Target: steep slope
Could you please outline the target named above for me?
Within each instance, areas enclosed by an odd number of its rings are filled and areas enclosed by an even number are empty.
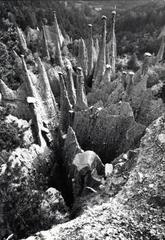
[[[28,240],[36,240],[47,239],[51,240],[70,239],[74,240],[87,239],[149,239],[164,239],[165,237],[165,188],[165,161],[164,157],[165,149],[165,118],[162,116],[151,124],[147,129],[145,135],[142,139],[138,153],[134,160],[136,162],[135,166],[131,171],[127,182],[121,191],[113,198],[110,197],[110,190],[107,190],[105,195],[94,196],[88,202],[84,203],[84,211],[82,215],[71,221],[54,227],[48,231],[43,231],[38,233],[34,236],[27,239]],[[118,164],[121,163],[118,158]],[[109,189],[110,189],[110,181],[109,179]]]

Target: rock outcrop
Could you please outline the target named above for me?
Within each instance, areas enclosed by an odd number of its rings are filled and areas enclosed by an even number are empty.
[[[4,80],[0,80],[0,90],[2,99],[1,100],[2,105],[11,109],[11,113],[15,116],[22,118],[27,120],[31,118],[31,114],[30,111],[26,98],[26,88],[24,84],[21,85],[17,90],[13,90],[8,87],[3,81]]]
[[[86,110],[80,112],[76,112],[74,119],[73,128],[76,134],[78,140],[83,149],[87,150],[90,149],[96,152],[101,158],[105,162],[110,162],[117,156],[121,153],[126,151],[137,144],[144,132],[145,126],[137,123],[134,118],[133,113],[129,104],[122,102],[121,103],[105,108],[98,108],[92,107]]]
[[[93,38],[92,33],[92,24],[90,24],[88,25],[89,29],[89,42],[87,46],[88,52],[88,76],[91,76],[93,72],[95,63],[96,61],[96,55],[95,51]]]
[[[106,21],[107,17],[106,16],[102,16],[103,26],[102,32],[101,45],[99,51],[99,53],[95,69],[93,78],[94,84],[95,89],[100,83],[104,74],[106,65],[106,32],[107,34],[106,25]]]
[[[153,121],[159,117],[164,111],[164,106],[163,102],[161,98],[155,98],[151,88],[148,88],[147,90],[148,75],[146,74],[145,76],[141,77],[138,83],[134,83],[130,85],[129,89],[129,93],[127,90],[127,94],[126,98],[129,102],[133,110],[135,115],[135,119],[139,122],[147,126]]]
[[[79,47],[78,62],[78,67],[81,67],[83,71],[84,76],[86,79],[88,72],[88,55],[86,45],[84,39],[81,38],[79,41]]]
[[[156,63],[158,63],[162,61],[163,59],[165,44],[165,36],[161,36],[161,42],[159,50],[156,57]]]
[[[22,29],[17,26],[17,32],[18,34],[20,47],[24,55],[25,54],[29,51],[28,50],[26,39],[24,34],[22,30],[20,30]]]
[[[15,91],[8,88],[6,84],[1,80],[0,85],[0,89],[2,96],[2,102],[4,106],[9,106],[11,109],[11,113],[16,116],[28,120],[33,119],[34,130],[36,138],[36,143],[41,144],[42,140],[41,139],[41,131],[49,129],[50,135],[53,129],[57,127],[58,123],[58,107],[52,92],[48,78],[45,68],[39,57],[38,60],[38,65],[39,73],[37,77],[34,73],[27,69],[27,65],[23,56],[22,57],[22,67],[24,75],[24,81],[22,85]]]
[[[69,99],[68,92],[67,92],[64,80],[63,74],[60,71],[59,75],[60,79],[60,124],[59,122],[61,131],[65,134],[67,133],[67,130],[69,126],[71,123],[71,118],[72,106]]]
[[[54,97],[58,104],[60,104],[60,81],[59,77],[58,72],[59,69],[56,67],[50,67],[46,68],[46,69],[49,80],[52,92],[54,96]]]
[[[110,40],[108,44],[107,43],[107,48],[108,46],[110,57],[109,55],[110,59],[110,63],[112,67],[112,71],[113,77],[116,71],[116,63],[117,49],[116,40],[115,29],[115,25],[116,11],[112,11],[112,27],[110,35]]]
[[[65,141],[63,150],[64,162],[63,164],[67,171],[69,180],[71,182],[74,196],[74,200],[81,196],[87,187],[91,187],[92,188],[97,189],[101,182],[99,178],[98,179],[94,176],[104,176],[104,166],[99,157],[95,152],[91,151],[83,151],[80,146],[77,140],[75,133],[71,127],[68,128],[67,136]]]
[[[77,95],[76,93],[77,97],[76,103],[75,107],[75,110],[83,110],[88,108],[87,97],[85,92],[84,79],[83,73],[81,68],[78,68],[77,71],[77,90],[76,88]]]
[[[76,94],[73,78],[73,74],[72,76],[73,69],[69,66],[67,66],[67,75],[66,84],[68,95],[70,102],[74,108],[75,105],[76,103],[77,98],[76,100]]]
[[[43,48],[42,53],[43,57],[46,57],[48,61],[49,59],[50,61],[50,55],[49,51],[48,42],[46,34],[45,26],[43,24],[42,28],[43,38]]]

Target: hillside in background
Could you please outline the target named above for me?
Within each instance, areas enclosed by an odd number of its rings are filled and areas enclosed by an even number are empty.
[[[89,22],[93,24],[93,29],[94,37],[100,37],[102,26],[101,21],[101,17],[103,14],[107,16],[107,31],[109,36],[111,28],[111,8],[114,8],[113,1],[61,1],[61,2],[49,0],[50,1],[41,0],[29,1],[31,0],[4,1],[0,0],[0,41],[6,45],[9,51],[9,57],[5,58],[5,62],[2,54],[0,73],[0,77],[4,79],[11,87],[17,88],[20,79],[15,75],[13,79],[13,57],[11,53],[13,49],[17,50],[18,41],[16,32],[10,25],[7,20],[9,14],[12,21],[16,21],[18,25],[24,30],[29,26],[34,29],[38,27],[42,29],[42,23],[45,19],[50,26],[53,22],[53,11],[55,9],[60,28],[65,38],[68,34],[73,39],[88,38],[89,31],[88,26]],[[159,48],[160,42],[157,38],[161,30],[165,23],[165,2],[160,0],[158,1],[143,2],[143,6],[137,6],[130,9],[120,11],[117,4],[116,28],[117,48],[118,55],[137,53],[138,58],[141,58],[144,52],[149,52],[157,54]],[[99,11],[95,9],[100,5],[104,8]],[[130,1],[117,1],[127,3],[127,6],[130,6]]]
[[[87,0],[81,1],[82,0],[78,1],[73,1],[78,5],[89,4],[87,5],[95,8],[99,10],[100,8],[104,9],[108,9],[111,10],[116,6],[119,11],[124,11],[122,10],[130,9],[137,6],[143,5],[152,1],[148,0],[138,0],[140,1],[134,0],[102,0],[89,0],[91,1]],[[162,2],[162,0],[157,0],[160,2]]]
[[[111,12],[116,6],[117,16],[116,30],[118,46],[118,54],[137,52],[137,54],[141,54],[146,51],[157,53],[159,41],[157,39],[161,29],[165,23],[165,2],[161,0],[155,1],[130,1],[132,0],[125,1],[121,0],[117,1],[61,1],[54,1],[50,0],[48,1],[42,0],[30,1],[8,1],[8,2],[0,0],[1,5],[6,5],[5,10],[1,7],[0,15],[1,19],[6,18],[9,11],[10,12],[16,15],[16,20],[19,26],[24,30],[28,24],[32,28],[42,25],[42,21],[46,18],[49,24],[52,24],[53,18],[53,10],[55,10],[63,34],[65,35],[66,33],[74,39],[78,39],[81,37],[88,38],[88,24],[92,22],[94,34],[101,34],[101,26],[100,17],[105,14],[108,18],[107,23],[107,29],[110,33],[111,25]],[[36,18],[34,20],[34,13],[36,14]]]

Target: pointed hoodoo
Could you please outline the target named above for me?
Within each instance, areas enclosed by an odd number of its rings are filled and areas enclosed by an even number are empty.
[[[94,44],[92,34],[92,24],[88,24],[89,30],[89,40],[88,55],[88,76],[89,76],[93,73],[94,63]]]
[[[59,127],[60,125],[60,131],[61,129],[62,133],[66,134],[71,121],[71,116],[72,106],[69,99],[68,94],[66,89],[62,72],[59,72],[60,84],[60,123]]]
[[[56,61],[59,66],[63,67],[64,65],[61,52],[61,48],[62,44],[60,38],[60,34],[59,27],[58,25],[55,11],[53,12],[54,16],[54,20],[55,32],[56,44],[55,42],[56,48]]]
[[[117,53],[116,48],[116,42],[115,29],[115,25],[116,11],[112,11],[112,34],[111,45],[112,43],[111,50],[111,55],[112,53],[111,61],[112,69],[112,73],[115,74],[116,58]]]
[[[43,95],[43,97],[44,99],[42,100],[45,100],[49,97],[53,96],[52,95],[52,93],[49,81],[45,67],[43,63],[42,62],[40,57],[38,57],[37,60],[39,73],[42,78]]]
[[[60,49],[62,47],[62,43],[60,35],[61,35],[59,27],[57,20],[56,13],[57,12],[53,11],[54,21],[54,27],[56,36],[59,43]]]
[[[25,37],[22,30],[17,26],[18,27],[16,27],[19,39],[20,46],[22,51],[24,52],[22,53],[27,53],[28,51],[28,49]]]
[[[152,59],[152,55],[150,53],[146,52],[144,55],[144,60],[142,66],[142,75],[143,75],[147,74],[150,64],[151,66]]]
[[[50,120],[55,124],[57,124],[58,120],[57,117],[58,111],[57,104],[52,92],[49,81],[47,74],[47,73],[43,64],[40,58],[38,56],[37,62],[38,60],[38,65],[40,76],[40,87],[39,92],[41,99],[42,103],[41,104],[43,105],[46,116],[44,117],[46,121],[50,122]]]
[[[107,64],[106,67],[106,68],[103,79],[103,84],[107,84],[107,83],[111,82],[111,69],[112,71],[111,65]]]
[[[110,49],[107,43],[106,48],[106,64],[110,65],[111,64],[110,53]]]
[[[16,96],[15,91],[14,91],[7,86],[3,81],[3,80],[0,79],[0,92],[2,96],[2,101],[5,100],[3,101],[8,100],[12,100],[16,99]]]
[[[24,77],[22,69],[22,61],[20,56],[13,50],[14,62],[14,66],[16,74],[20,79],[24,81],[23,79]]]
[[[42,121],[36,105],[37,101],[34,87],[32,83],[31,78],[28,72],[25,60],[23,55],[21,55],[23,70],[25,74],[25,80],[24,82],[26,87],[27,93],[27,101],[29,105],[29,109],[30,109],[34,128],[32,129],[34,137],[36,143],[41,146],[44,142],[41,131],[42,127]]]
[[[156,62],[157,64],[163,60],[165,45],[165,36],[162,36],[161,39],[161,43],[158,53],[156,57]]]
[[[84,39],[81,38],[79,41],[79,49],[78,60],[79,64],[83,70],[84,77],[86,78],[88,73],[88,61],[87,50],[86,45]]]
[[[74,107],[76,103],[76,93],[75,89],[74,84],[72,73],[72,68],[69,66],[67,66],[67,78],[68,76],[66,83],[68,95],[70,102],[72,105]]]
[[[75,133],[73,129],[69,125],[67,132],[67,134],[64,146],[65,160],[66,160],[68,161],[64,164],[68,164],[66,165],[69,166],[71,165],[74,158],[77,153],[81,153],[84,152],[81,148],[79,144]]]
[[[31,4],[31,7],[29,9],[28,14],[30,18],[31,22],[30,20],[30,24],[34,30],[35,28],[36,30],[37,24],[37,18],[35,10]]]
[[[127,74],[129,74],[129,79],[128,83],[126,87],[126,91],[128,95],[130,95],[132,88],[134,84],[134,72],[131,71]]]
[[[0,98],[1,96],[0,103],[4,106],[6,106],[10,108],[10,113],[15,116],[19,118],[22,118],[28,120],[31,118],[31,114],[26,100],[27,98],[26,91],[23,83],[17,90],[13,90],[8,87],[1,79],[0,81]]]
[[[35,100],[33,98],[27,97],[27,102],[28,102],[31,113],[33,125],[32,123],[32,130],[34,138],[36,143],[42,147],[45,147],[46,145],[46,143],[42,135],[42,132],[48,129],[44,128],[43,125],[43,124],[40,113],[38,112],[38,108],[37,108]],[[48,133],[47,131],[45,132]]]
[[[42,25],[43,39],[43,43],[44,47],[43,52],[43,56],[47,58],[48,62],[50,60],[50,56],[49,51],[47,38],[44,24]]]
[[[58,65],[61,67],[65,66],[64,65],[61,52],[60,45],[59,41],[56,39],[56,52],[55,61],[57,64]]]
[[[130,82],[133,84],[134,83],[133,78],[135,74],[133,71],[129,71],[129,73],[128,73],[130,77]]]
[[[20,69],[22,69],[22,63],[21,59],[15,51],[14,49],[13,51],[13,55],[15,59],[16,66]]]
[[[77,110],[83,110],[88,108],[87,99],[84,88],[84,79],[82,70],[79,66],[77,69],[77,100],[75,108]]]
[[[60,84],[59,75],[57,69],[53,67],[52,67],[48,69],[47,72],[49,80],[49,81],[53,95],[54,95],[55,99],[59,105],[60,95]]]
[[[122,82],[124,89],[125,90],[126,90],[127,84],[127,73],[128,72],[124,71],[122,73]]]
[[[95,40],[95,41],[94,45],[96,53],[96,61],[97,61],[99,53],[100,48],[99,45],[99,41],[97,37]]]
[[[98,58],[96,67],[95,70],[96,68],[94,75],[94,86],[97,86],[101,81],[103,77],[105,71],[106,65],[106,22],[107,18],[106,16],[102,16],[103,24],[103,32],[102,34],[101,45]]]
[[[24,82],[27,92],[27,96],[34,97],[35,99],[36,95],[35,90],[30,76],[28,71],[26,63],[24,57],[24,55],[21,55],[22,62],[22,66],[24,74],[25,74]]]

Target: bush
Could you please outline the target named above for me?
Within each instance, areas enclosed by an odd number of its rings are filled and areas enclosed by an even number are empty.
[[[17,125],[13,123],[7,122],[5,118],[10,113],[10,109],[8,108],[1,108],[0,111],[0,151],[4,150],[9,151],[11,151],[19,146],[21,146],[23,142],[23,130],[18,128],[18,125]]]
[[[6,149],[8,151],[13,149],[19,146],[20,144],[21,146],[21,137],[18,136],[18,129],[13,126],[11,126],[13,125],[5,122],[0,121],[0,150]]]
[[[1,199],[0,206],[1,209],[3,205],[3,225],[0,229],[0,238],[6,237],[11,233],[13,233],[17,240],[18,239],[29,236],[29,235],[41,230],[50,228],[53,224],[59,223],[63,220],[66,213],[63,200],[60,194],[57,190],[51,190],[44,192],[47,188],[47,179],[42,173],[40,169],[42,164],[46,160],[38,155],[35,159],[33,155],[33,151],[36,152],[35,146],[30,151],[25,149],[17,148],[10,156],[7,162],[6,167],[4,171],[0,171],[0,197]],[[37,169],[35,165],[38,161]]]
[[[139,65],[138,59],[135,53],[131,56],[131,57],[127,64],[128,65],[128,69],[130,69],[134,71],[135,73],[140,67],[140,63]]]

